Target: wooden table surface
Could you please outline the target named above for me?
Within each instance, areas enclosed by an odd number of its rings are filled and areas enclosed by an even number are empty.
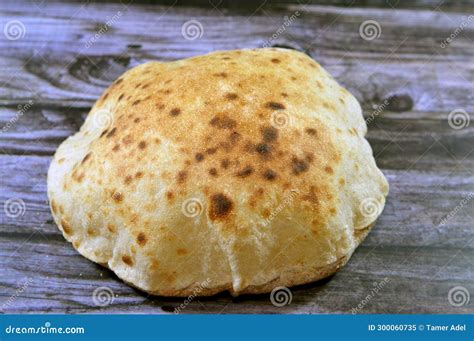
[[[129,287],[108,271],[82,257],[65,241],[52,220],[46,196],[46,174],[53,152],[63,140],[78,130],[95,100],[114,79],[135,65],[152,60],[168,61],[223,49],[261,47],[265,44],[302,50],[319,62],[360,100],[369,123],[368,137],[378,164],[390,181],[391,189],[385,210],[375,227],[344,268],[330,279],[292,289],[292,303],[280,307],[271,304],[269,295],[247,296],[234,299],[227,294],[201,299],[193,298],[181,313],[350,313],[400,313],[474,313],[474,272],[474,152],[474,85],[474,28],[473,5],[465,2],[433,4],[420,0],[402,9],[387,5],[374,7],[339,6],[338,1],[326,1],[330,5],[262,3],[244,8],[234,5],[228,9],[218,1],[193,8],[173,5],[171,0],[160,6],[126,2],[100,4],[77,2],[66,4],[33,0],[29,2],[2,1],[0,5],[0,172],[0,311],[10,313],[171,313],[184,299],[152,297]],[[94,303],[93,291],[105,286],[114,292],[113,300],[103,307]],[[187,39],[182,34],[183,25],[190,20],[197,20],[198,35]],[[359,28],[374,24],[375,34],[361,33]]]

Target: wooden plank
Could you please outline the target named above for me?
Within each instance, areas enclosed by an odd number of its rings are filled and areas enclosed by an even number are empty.
[[[458,173],[468,172],[474,168],[474,154],[471,149],[474,144],[474,125],[459,130],[451,128],[448,122],[448,113],[432,113],[408,111],[403,113],[382,111],[375,110],[365,110],[364,114],[369,124],[368,139],[374,151],[378,164],[385,169],[400,169],[429,170],[435,167],[444,171],[449,170]],[[33,103],[28,110],[22,111],[17,108],[8,107],[0,108],[0,127],[3,131],[0,135],[0,152],[5,154],[18,155],[53,155],[58,145],[69,136],[79,130],[90,108],[55,108]]]
[[[306,52],[319,61],[368,108],[389,98],[406,98],[399,110],[447,112],[457,108],[473,111],[472,77],[474,65],[472,58],[474,33],[469,25],[444,49],[439,45],[467,19],[466,14],[446,13],[435,11],[416,11],[377,9],[348,9],[320,6],[291,5],[269,8],[251,15],[240,13],[231,16],[196,8],[139,5],[127,8],[119,4],[88,4],[87,9],[75,4],[45,3],[38,11],[34,6],[17,8],[14,2],[4,2],[1,6],[9,18],[24,21],[26,33],[24,38],[13,41],[0,40],[0,104],[13,105],[32,99],[47,104],[59,103],[71,106],[89,106],[112,80],[134,65],[151,60],[174,60],[221,49],[260,47],[282,26],[284,15],[300,14],[272,44],[293,47]],[[183,38],[181,31],[184,21],[195,18],[203,25],[203,38],[192,42]],[[366,41],[359,34],[359,25],[367,19],[378,21],[382,32],[378,39]],[[89,44],[104,23],[122,12],[104,34],[100,34],[95,44]],[[54,43],[49,40],[51,34],[55,36]],[[38,18],[39,13],[48,19]]]
[[[374,287],[374,282],[379,283],[387,277],[388,281],[380,295],[363,307],[363,313],[377,312],[464,313],[473,312],[473,304],[457,308],[446,303],[448,289],[458,284],[474,290],[474,279],[472,271],[466,271],[471,267],[474,254],[474,231],[472,227],[473,210],[471,202],[449,219],[446,225],[440,226],[440,221],[474,190],[474,176],[454,176],[449,172],[385,171],[392,187],[385,211],[376,227],[358,250],[348,266],[330,280],[293,289],[293,301],[291,305],[281,308],[273,306],[266,295],[250,296],[234,299],[225,293],[213,298],[195,300],[185,309],[184,313],[211,312],[236,313],[313,313],[336,312],[349,313]],[[0,287],[6,288],[0,294],[0,306],[12,296],[16,297],[15,302],[6,307],[8,312],[95,312],[168,313],[184,300],[150,297],[125,285],[109,271],[94,264],[76,253],[70,244],[63,239],[51,218],[46,198],[45,178],[50,156],[1,156],[0,175],[4,189],[0,195],[0,203],[12,198],[22,199],[24,203],[24,214],[17,217],[0,216]],[[109,286],[116,295],[113,304],[104,308],[94,305],[91,294],[99,286]],[[14,293],[24,286],[25,280],[30,284],[17,298]],[[412,307],[413,300],[427,303],[423,306]],[[400,290],[405,292],[402,298],[399,294]]]
[[[184,299],[151,297],[126,285],[111,272],[83,258],[62,238],[50,215],[46,194],[46,173],[53,153],[61,141],[78,130],[95,99],[119,75],[136,64],[151,60],[175,60],[215,50],[262,46],[284,22],[283,16],[300,12],[299,16],[272,44],[292,47],[308,53],[317,60],[362,102],[365,117],[370,120],[368,138],[378,162],[390,182],[391,189],[385,210],[376,226],[356,252],[348,265],[332,278],[293,289],[293,302],[281,308],[270,304],[269,295],[246,296],[233,299],[226,293],[210,298],[192,300],[182,313],[350,313],[362,303],[358,313],[474,313],[474,300],[461,307],[450,305],[447,298],[450,289],[459,285],[474,293],[473,260],[474,252],[473,206],[474,180],[473,125],[454,130],[448,123],[448,114],[455,109],[464,109],[473,120],[473,25],[466,26],[447,48],[439,45],[466,20],[469,5],[449,1],[437,9],[421,0],[396,7],[423,7],[427,10],[393,10],[389,8],[347,8],[301,4],[264,5],[255,11],[219,3],[216,8],[191,8],[174,6],[172,0],[158,6],[134,3],[126,8],[121,3],[96,4],[46,2],[33,6],[19,6],[14,1],[0,3],[2,28],[8,20],[21,20],[27,31],[22,40],[0,40],[0,176],[1,180],[0,205],[0,311],[16,313],[46,312],[55,313],[171,313]],[[204,29],[203,37],[195,41],[185,40],[180,33],[183,23],[191,19],[199,20]],[[358,31],[362,21],[377,20],[381,27],[381,37],[370,41],[362,40]],[[92,299],[94,290],[102,286],[110,288],[114,294],[114,303],[104,307],[97,306]],[[119,10],[123,14],[90,47],[85,45]],[[18,216],[6,215],[5,202],[17,199]],[[373,300],[364,301],[381,282],[383,287]],[[339,1],[328,0],[327,4],[340,5]]]

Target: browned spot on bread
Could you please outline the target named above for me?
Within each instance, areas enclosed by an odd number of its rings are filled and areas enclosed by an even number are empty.
[[[126,255],[123,255],[122,257],[122,261],[129,266],[133,266],[134,263],[130,256]]]
[[[280,60],[277,58],[273,58],[272,57],[271,62],[276,64],[280,63]]]
[[[250,176],[253,172],[253,168],[250,166],[248,165],[241,170],[236,173],[236,176],[244,178]]]
[[[138,245],[142,246],[143,247],[147,242],[147,238],[145,234],[146,233],[140,232],[139,232],[136,239]]]
[[[234,131],[230,134],[229,139],[231,143],[235,143],[239,140],[241,136],[239,132],[235,131]]]
[[[307,161],[299,159],[295,156],[294,156],[291,161],[291,164],[293,172],[296,175],[298,175],[302,173],[307,171],[309,168]]]
[[[169,201],[173,200],[174,196],[173,192],[169,191],[167,191],[166,194],[166,196],[168,200]]]
[[[217,152],[217,148],[207,148],[206,151],[207,154],[210,155],[215,154]]]
[[[91,153],[87,153],[86,155],[81,162],[81,164],[83,164],[91,157]]]
[[[305,131],[308,135],[316,136],[317,134],[317,130],[313,128],[306,128]]]
[[[116,133],[117,129],[115,126],[106,136],[108,138],[112,137],[115,133]]]
[[[143,150],[144,149],[145,149],[147,145],[145,141],[140,141],[138,145],[138,148]]]
[[[129,134],[125,136],[122,140],[122,142],[126,145],[130,144],[131,142],[132,144],[133,139],[131,135]]]
[[[86,231],[89,236],[95,236],[97,234],[95,230],[92,228],[91,227],[87,228],[87,231]]]
[[[178,250],[177,248],[177,254],[180,255],[185,255],[189,252],[187,250],[183,248],[179,248]]]
[[[270,153],[272,149],[268,144],[264,143],[259,143],[261,144],[257,144],[256,148],[255,148],[257,152],[258,153],[264,156],[270,154]]]
[[[217,176],[218,174],[217,169],[215,168],[210,168],[209,170],[209,174],[212,176]]]
[[[110,223],[108,223],[107,226],[108,231],[112,233],[115,233],[116,232],[116,228],[115,225],[114,225]]]
[[[140,99],[136,100],[132,103],[132,106],[138,105],[141,101]]]
[[[140,122],[140,118],[135,118],[134,121],[134,123],[139,123]]]
[[[219,193],[220,194],[215,194],[211,196],[210,200],[209,211],[209,216],[211,220],[218,220],[226,218],[231,212],[233,208],[233,203],[228,197],[223,194]]]
[[[335,173],[334,172],[333,168],[329,166],[326,166],[324,169],[326,173],[331,174]]]
[[[127,185],[131,183],[133,178],[131,177],[133,176],[127,175],[124,180],[124,183],[127,184]]]
[[[238,98],[238,95],[235,93],[228,93],[224,96],[229,100],[234,100]]]
[[[332,207],[331,207],[329,211],[330,211],[331,215],[335,215],[337,212],[336,208]]]
[[[74,248],[78,249],[80,247],[81,243],[79,240],[74,240],[72,244],[73,244]]]
[[[170,110],[169,114],[174,117],[179,115],[181,113],[181,109],[177,108],[174,108]]]
[[[262,136],[264,141],[269,143],[274,142],[278,139],[278,131],[276,128],[269,126],[271,127],[263,127],[261,130]]]
[[[144,172],[138,171],[135,173],[135,178],[140,179],[138,178],[142,178],[144,174],[142,173]]]
[[[185,171],[179,171],[177,177],[177,181],[179,184],[183,184],[186,180],[187,176],[187,172]]]
[[[200,153],[196,153],[195,156],[196,161],[199,162],[203,161],[204,159],[204,154]]]
[[[120,101],[124,98],[124,94],[123,93],[119,95],[118,100],[119,101]]]
[[[310,188],[308,194],[303,195],[302,198],[305,201],[311,202],[311,203],[316,205],[319,204],[318,193],[319,195],[317,188],[314,186],[310,186]]]
[[[68,221],[63,218],[60,223],[63,230],[65,234],[71,235],[72,233],[72,229]]]
[[[115,144],[113,148],[111,149],[115,152],[116,152],[120,149],[120,145],[119,144]]]
[[[227,78],[228,74],[225,72],[220,72],[222,73],[217,73],[213,75],[217,77]]]
[[[225,159],[221,160],[221,166],[223,169],[227,169],[229,167],[230,163],[229,159]]]
[[[285,106],[283,104],[276,102],[270,101],[265,104],[265,107],[274,110],[281,110],[285,109]]]
[[[269,169],[267,169],[263,174],[264,178],[270,181],[274,180],[276,178],[277,174],[273,170]]]
[[[52,199],[51,202],[51,207],[54,214],[57,214],[58,212],[58,211],[56,203],[54,199]]]
[[[108,133],[108,129],[106,129],[103,131],[102,132],[99,137],[101,138],[102,137]]]
[[[236,121],[232,119],[225,115],[219,115],[221,116],[216,116],[209,122],[211,126],[213,126],[219,129],[233,129],[236,125]]]
[[[281,96],[287,98],[288,96],[288,94],[284,92],[283,93],[282,91]]]
[[[122,193],[118,191],[114,191],[112,195],[112,199],[117,203],[119,203],[123,201],[124,197]]]

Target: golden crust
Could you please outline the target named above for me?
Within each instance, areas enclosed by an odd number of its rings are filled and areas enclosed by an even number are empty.
[[[358,244],[357,232],[374,222],[383,207],[389,186],[374,162],[370,147],[364,137],[366,129],[357,100],[339,85],[315,62],[302,53],[279,49],[260,49],[218,52],[175,62],[143,64],[127,72],[111,85],[93,107],[80,131],[59,146],[48,173],[48,192],[54,218],[64,235],[85,257],[107,266],[125,281],[147,292],[167,296],[183,296],[193,292],[200,283],[210,282],[198,295],[208,295],[228,289],[232,294],[266,292],[278,285],[296,285],[322,278],[335,271],[346,262]],[[375,206],[376,212],[362,212],[361,205],[369,198]]]

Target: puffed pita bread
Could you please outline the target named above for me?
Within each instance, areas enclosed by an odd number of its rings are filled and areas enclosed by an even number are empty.
[[[303,284],[329,276],[343,266],[368,232],[383,209],[388,191],[388,183],[374,161],[371,148],[364,137],[367,130],[358,101],[335,81],[319,64],[304,54],[289,49],[264,49],[225,51],[167,63],[150,62],[131,69],[114,82],[94,105],[80,131],[62,143],[54,156],[48,174],[48,194],[54,219],[65,237],[85,257],[109,268],[127,283],[152,294],[167,296],[210,295],[226,290],[233,294],[270,292],[274,287]]]

